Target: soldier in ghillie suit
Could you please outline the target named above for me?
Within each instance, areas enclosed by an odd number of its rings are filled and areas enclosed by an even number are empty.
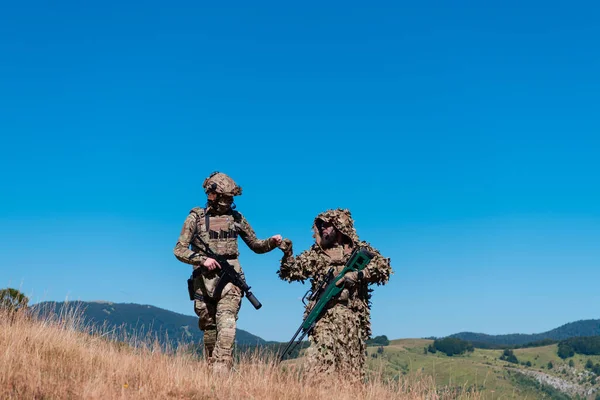
[[[254,253],[266,253],[278,247],[282,241],[281,235],[275,235],[265,240],[257,239],[255,232],[242,214],[234,210],[233,197],[242,194],[242,189],[226,174],[215,172],[205,179],[203,186],[208,200],[205,208],[196,207],[191,210],[185,221],[174,251],[175,256],[182,262],[193,265],[194,270],[201,269],[192,283],[195,291],[194,309],[199,318],[199,327],[204,333],[204,355],[215,372],[227,371],[232,367],[232,355],[238,312],[241,304],[242,290],[230,282],[224,285],[219,285],[221,264],[209,255],[214,255],[226,260],[243,279],[243,274],[238,258],[239,254],[237,240],[238,234]]]
[[[370,321],[370,294],[369,283],[384,284],[389,280],[391,272],[390,259],[383,258],[378,251],[365,242],[360,242],[354,227],[350,212],[345,209],[335,209],[319,214],[314,221],[313,227],[315,242],[310,248],[294,258],[291,242],[286,238],[280,247],[284,253],[278,273],[279,277],[290,282],[311,279],[312,289],[316,290],[318,284],[325,279],[330,268],[334,267],[334,275],[339,274],[355,248],[362,247],[376,255],[361,272],[354,271],[346,273],[340,282],[345,287],[338,296],[330,301],[326,310],[309,335],[310,346],[306,353],[306,373],[313,379],[328,374],[339,374],[352,381],[359,382],[364,378],[364,366],[366,359],[366,340],[371,336]],[[311,310],[315,302],[308,302],[305,315]]]

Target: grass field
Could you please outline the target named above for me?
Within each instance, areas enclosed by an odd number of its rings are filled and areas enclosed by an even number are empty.
[[[137,340],[136,347],[96,334],[92,335],[80,331],[85,329],[77,319],[69,316],[58,320],[38,320],[26,317],[21,313],[12,315],[0,310],[0,399],[154,399],[263,399],[268,400],[317,399],[378,399],[479,399],[478,393],[457,395],[455,390],[437,388],[430,376],[404,376],[399,379],[389,380],[384,377],[372,375],[368,383],[353,386],[340,379],[331,379],[318,383],[305,380],[297,370],[256,353],[242,359],[229,374],[213,375],[204,361],[184,349],[177,352],[166,351],[157,345]]]
[[[530,367],[498,360],[503,351],[478,349],[465,355],[449,357],[439,351],[434,354],[423,351],[433,340],[415,339],[393,340],[388,347],[368,347],[368,383],[353,387],[338,378],[320,384],[306,381],[297,367],[303,359],[290,360],[281,366],[266,354],[254,353],[243,357],[230,375],[214,377],[205,363],[191,352],[166,350],[155,344],[131,338],[129,343],[116,342],[98,333],[89,334],[76,316],[68,315],[58,319],[37,320],[20,314],[10,315],[0,309],[0,399],[62,399],[66,398],[103,399],[283,399],[463,399],[566,399],[563,394],[540,386],[534,379],[521,376],[517,370],[533,371],[592,388],[590,381],[593,376],[583,368],[588,360],[599,363],[600,356],[576,356],[572,358],[575,367],[570,368],[567,360],[562,360],[556,355],[557,345],[513,350],[521,363],[531,362]],[[588,399],[597,398],[594,392]],[[547,369],[550,361],[553,369]]]

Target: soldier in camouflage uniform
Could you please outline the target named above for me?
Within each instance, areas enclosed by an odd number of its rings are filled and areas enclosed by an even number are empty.
[[[306,367],[308,375],[312,378],[317,378],[327,374],[340,374],[351,381],[360,382],[364,377],[364,366],[366,359],[366,340],[371,336],[370,321],[370,294],[369,283],[384,284],[389,280],[391,272],[390,259],[383,258],[378,251],[365,242],[360,242],[354,227],[350,212],[345,209],[335,209],[319,214],[314,221],[313,227],[315,242],[310,248],[294,258],[291,242],[286,238],[280,247],[284,253],[278,273],[281,278],[289,282],[310,279],[313,290],[325,278],[330,268],[334,267],[334,274],[338,274],[348,260],[354,248],[361,246],[374,253],[374,257],[362,272],[348,272],[340,283],[345,286],[338,297],[332,301],[309,335],[310,346],[306,354]],[[314,305],[314,301],[307,304],[305,316]]]
[[[205,250],[208,246],[211,252],[227,259],[237,272],[243,273],[238,258],[239,254],[237,240],[238,234],[254,253],[266,253],[278,247],[282,241],[281,235],[275,235],[265,240],[257,239],[255,232],[242,214],[234,210],[233,197],[242,194],[242,189],[226,174],[216,172],[207,177],[203,184],[208,200],[205,208],[196,207],[191,210],[183,225],[174,253],[178,260],[193,266],[194,270],[201,268],[201,275],[193,281],[197,296],[194,302],[194,309],[199,318],[199,327],[204,333],[204,350],[206,359],[215,372],[228,371],[232,365],[232,353],[235,337],[236,323],[242,295],[241,289],[229,282],[223,287],[221,293],[216,293],[219,280],[219,262],[208,256]]]

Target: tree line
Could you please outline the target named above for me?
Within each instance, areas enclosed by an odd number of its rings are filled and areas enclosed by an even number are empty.
[[[467,352],[474,352],[474,347],[470,342],[462,340],[458,338],[452,337],[447,337],[442,339],[437,339],[431,344],[426,348],[428,352],[432,353],[436,353],[438,351],[444,353],[448,356],[459,355],[463,354]]]
[[[557,352],[558,356],[564,359],[572,357],[576,354],[589,355],[600,355],[600,336],[592,336],[588,337],[576,337],[564,340],[559,342]]]

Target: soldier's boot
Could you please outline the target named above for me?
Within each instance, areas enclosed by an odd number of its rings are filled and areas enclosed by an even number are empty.
[[[212,327],[204,331],[204,358],[208,364],[212,364],[214,360],[213,354],[216,343],[217,337],[217,332],[216,327]]]

